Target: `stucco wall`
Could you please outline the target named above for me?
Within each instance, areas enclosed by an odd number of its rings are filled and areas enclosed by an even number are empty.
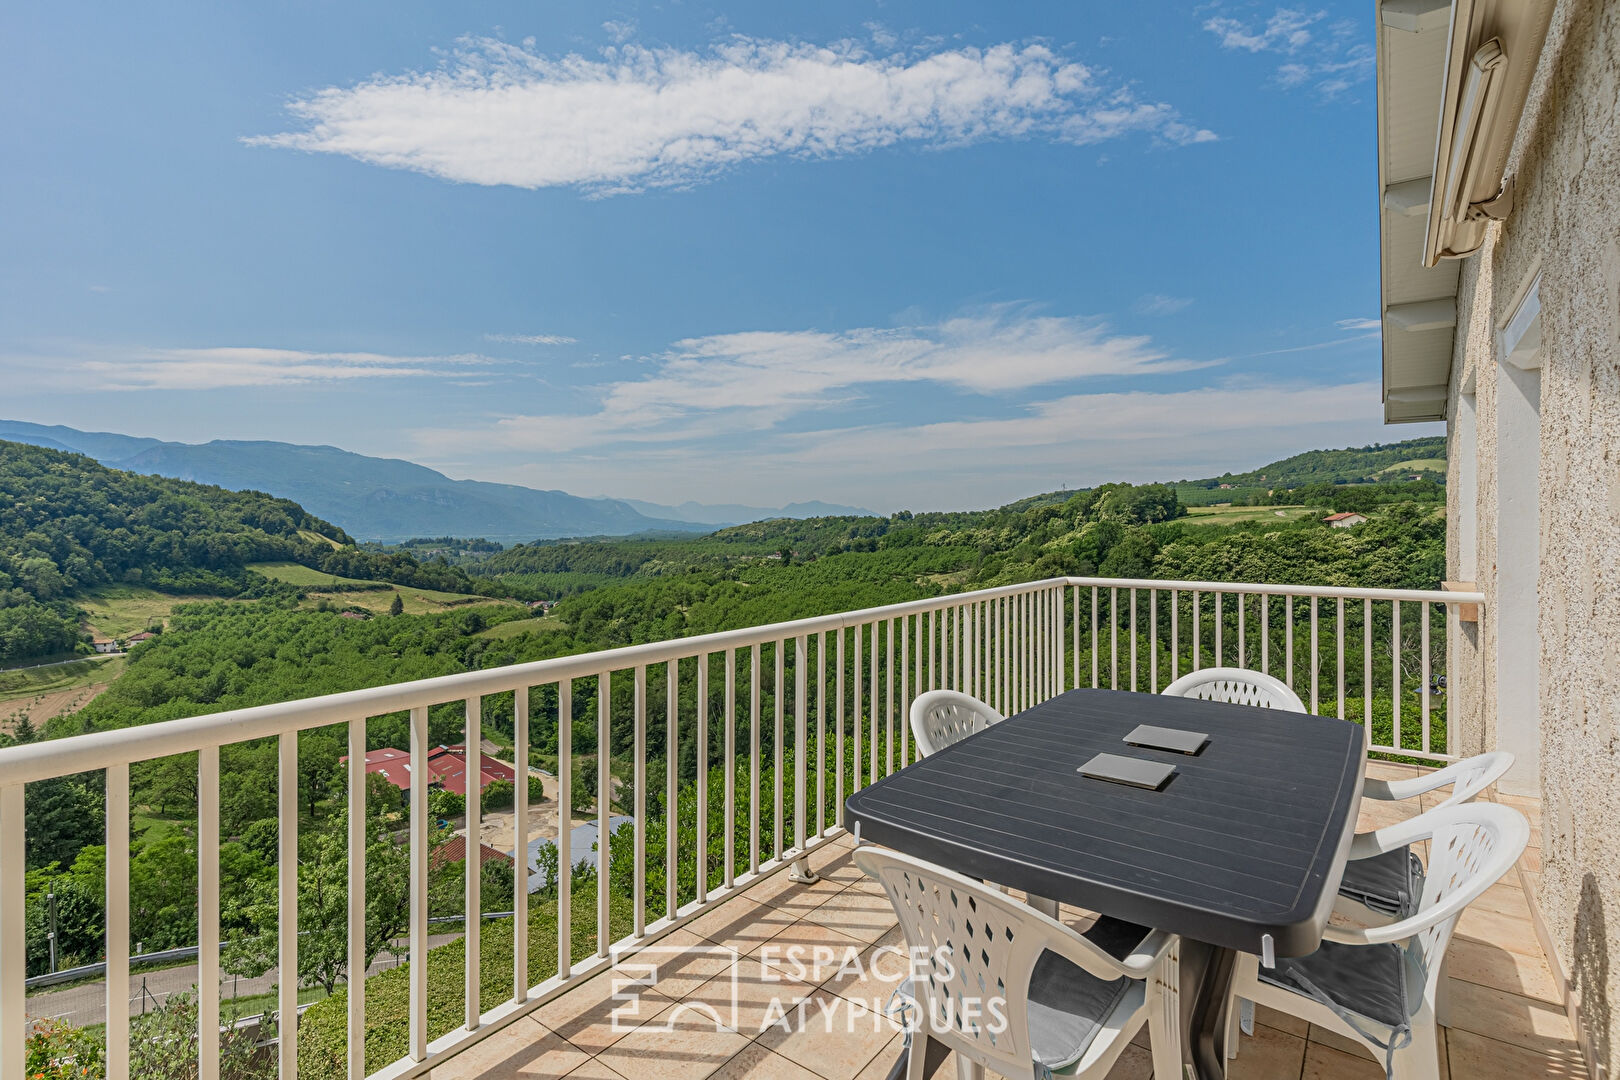
[[[1452,394],[1472,378],[1477,393],[1479,444],[1479,582],[1489,601],[1494,591],[1497,448],[1494,427],[1499,376],[1494,334],[1539,266],[1542,304],[1539,624],[1540,716],[1544,831],[1539,899],[1581,1007],[1597,1064],[1613,1073],[1613,1048],[1620,1039],[1620,733],[1620,2],[1559,0],[1509,167],[1516,186],[1514,212],[1463,271]],[[1488,693],[1495,681],[1495,633],[1488,610],[1476,640],[1456,638],[1456,677],[1476,683],[1462,694],[1480,694],[1472,714],[1463,701],[1458,743],[1489,745],[1498,722]],[[1449,548],[1456,567],[1456,523]]]

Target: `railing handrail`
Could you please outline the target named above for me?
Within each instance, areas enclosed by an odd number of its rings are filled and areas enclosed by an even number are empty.
[[[1283,596],[1318,596],[1450,604],[1485,603],[1482,593],[1249,583],[1065,576],[850,611],[621,647],[195,716],[110,731],[95,732],[0,749],[0,788],[225,745],[349,721],[359,716],[378,716],[643,666],[825,632],[1057,587],[1178,590]]]

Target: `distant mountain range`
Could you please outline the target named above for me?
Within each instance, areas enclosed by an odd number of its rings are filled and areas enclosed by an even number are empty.
[[[858,507],[816,501],[796,502],[780,508],[765,508],[734,504],[703,504],[688,500],[675,507],[631,499],[621,500],[642,514],[697,524],[710,525],[718,527],[774,518],[800,519],[818,517],[854,516],[877,516],[872,511]]]
[[[608,498],[591,498],[515,485],[452,479],[432,469],[403,460],[368,457],[329,446],[310,446],[268,441],[218,440],[204,444],[190,444],[0,419],[0,439],[80,453],[112,468],[211,484],[234,490],[250,489],[297,501],[309,512],[334,523],[359,539],[392,542],[426,536],[484,537],[506,543],[591,535],[622,535],[650,531],[706,532],[715,527],[772,517],[803,517],[866,511],[807,502],[780,509],[688,503],[673,507]]]

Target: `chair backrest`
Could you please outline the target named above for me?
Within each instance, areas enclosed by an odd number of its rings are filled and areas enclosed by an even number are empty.
[[[1434,981],[1455,925],[1465,907],[1512,869],[1528,843],[1530,827],[1523,816],[1511,808],[1490,803],[1470,802],[1432,810],[1423,815],[1423,830],[1430,835],[1429,858],[1422,896],[1413,920],[1440,917],[1415,936],[1407,948],[1413,949]]]
[[[1303,702],[1285,683],[1265,673],[1242,668],[1228,667],[1215,667],[1194,671],[1173,681],[1162,693],[1166,695],[1187,697],[1302,713],[1307,711]]]
[[[969,695],[949,690],[934,690],[918,696],[911,706],[910,723],[920,756],[926,757],[992,724],[1000,722],[1003,718],[993,707]]]
[[[966,1058],[1009,1078],[1033,1078],[1035,1070],[1028,1026],[1028,990],[1036,961],[1056,936],[1042,914],[980,882],[910,856],[868,845],[855,849],[854,862],[882,885],[895,911],[908,948],[912,994],[922,1015],[912,1019],[916,1027]]]
[[[1512,766],[1515,757],[1508,751],[1493,751],[1480,754],[1455,763],[1440,772],[1449,773],[1455,770],[1452,794],[1438,806],[1445,807],[1468,802],[1496,783]]]

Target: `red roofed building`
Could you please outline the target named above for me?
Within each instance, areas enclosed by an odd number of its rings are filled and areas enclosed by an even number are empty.
[[[408,793],[410,785],[409,753],[392,748],[381,748],[368,752],[365,756],[365,767],[367,772],[381,775],[396,787]],[[348,758],[347,754],[339,759],[339,764],[347,764]]]
[[[428,755],[428,768],[432,777],[443,789],[465,796],[467,792],[467,763],[465,746],[459,744],[450,746],[441,746]],[[481,772],[480,791],[494,780],[515,781],[515,773],[511,767],[483,753],[481,757]]]
[[[430,865],[435,869],[447,863],[457,863],[464,862],[466,858],[467,841],[464,836],[454,835],[441,846],[433,851],[430,857]],[[480,843],[479,850],[481,867],[493,863],[511,865],[514,861],[511,856],[489,845]]]
[[[1353,512],[1342,512],[1327,516],[1323,520],[1334,528],[1348,528],[1364,523],[1367,519],[1364,515]]]

